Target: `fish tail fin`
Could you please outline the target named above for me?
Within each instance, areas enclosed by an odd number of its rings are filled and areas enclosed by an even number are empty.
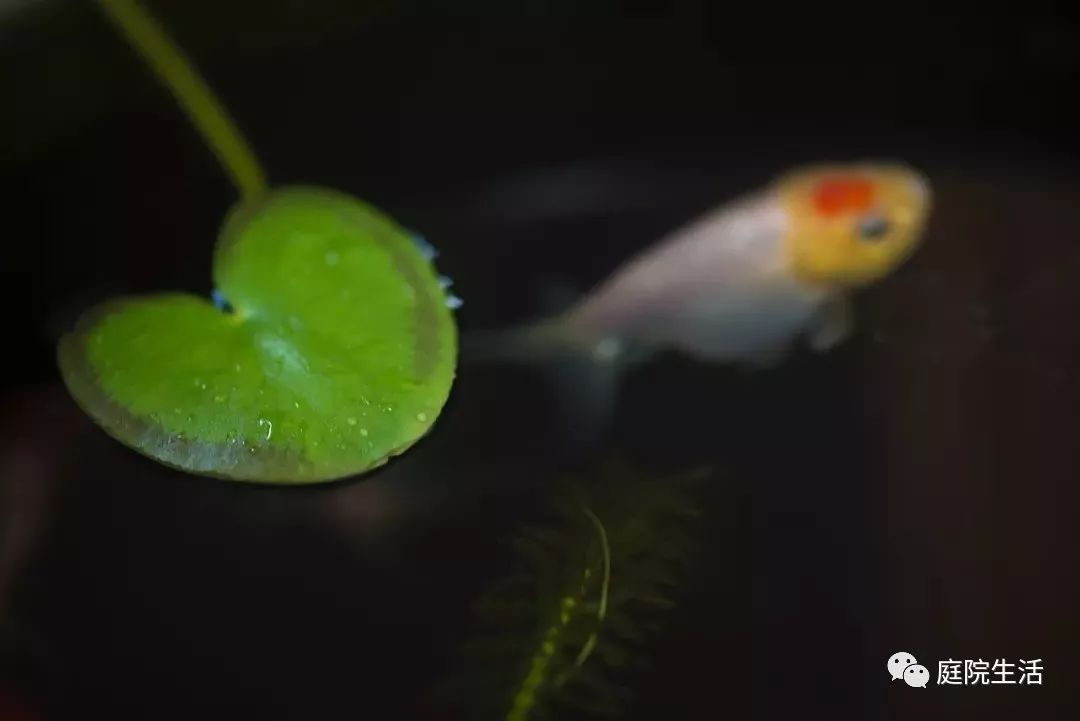
[[[468,335],[461,341],[461,359],[463,363],[512,363],[534,367],[543,373],[554,397],[559,420],[567,442],[576,450],[593,446],[600,441],[609,427],[622,367],[621,358],[614,344],[604,341],[593,343],[577,335],[565,325],[556,321],[545,321],[537,324],[507,331],[482,332]]]
[[[528,364],[538,361],[537,353],[544,354],[554,349],[549,346],[556,339],[541,331],[543,324],[505,329],[471,331],[462,336],[459,343],[459,356],[462,363],[471,364],[512,363]]]

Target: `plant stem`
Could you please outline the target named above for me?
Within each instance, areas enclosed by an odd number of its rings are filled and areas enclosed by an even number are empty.
[[[173,43],[159,23],[134,0],[98,0],[105,14],[172,93],[180,106],[189,117],[245,199],[261,195],[266,189],[265,176],[257,160],[227,112],[180,49]]]

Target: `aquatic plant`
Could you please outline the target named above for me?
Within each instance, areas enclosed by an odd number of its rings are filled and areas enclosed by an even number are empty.
[[[701,471],[674,478],[650,476],[615,458],[604,463],[598,471],[567,478],[556,493],[550,520],[524,530],[514,544],[520,561],[516,571],[479,597],[473,606],[477,625],[461,653],[461,666],[437,691],[438,703],[461,708],[461,718],[515,721],[613,716],[632,699],[635,675],[649,665],[649,642],[664,625],[665,613],[675,606],[680,582],[695,556],[695,535],[700,517],[692,489],[708,472]]]
[[[178,292],[113,300],[87,312],[59,344],[58,357],[63,379],[77,402],[105,431],[128,446],[163,463],[194,473],[247,481],[293,483],[324,481],[366,471],[409,448],[431,428],[447,399],[455,372],[458,335],[451,310],[457,303],[433,268],[431,247],[371,206],[340,191],[315,187],[268,188],[263,171],[234,124],[192,66],[157,23],[132,0],[98,0],[103,10],[169,89],[203,135],[241,193],[241,201],[227,216],[214,254],[213,273],[217,289],[213,301]]]

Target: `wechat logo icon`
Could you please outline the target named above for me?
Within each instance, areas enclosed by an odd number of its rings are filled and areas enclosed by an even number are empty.
[[[918,664],[916,659],[912,654],[905,652],[896,652],[887,660],[887,669],[893,681],[902,679],[907,685],[914,687],[925,688],[929,680],[928,668]]]

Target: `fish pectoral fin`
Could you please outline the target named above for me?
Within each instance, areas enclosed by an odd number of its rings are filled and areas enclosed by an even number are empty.
[[[809,336],[809,346],[816,352],[825,352],[840,344],[850,336],[854,328],[854,319],[850,299],[845,296],[838,296],[826,302],[819,312],[814,326]]]
[[[597,445],[609,430],[617,389],[618,375],[611,365],[591,360],[579,359],[561,362],[557,371],[558,379],[557,397],[564,436],[574,449],[582,449]]]
[[[563,439],[574,452],[587,450],[599,444],[609,431],[622,369],[625,365],[625,346],[615,338],[602,340],[589,346],[569,348],[552,358],[545,366],[552,384]]]

